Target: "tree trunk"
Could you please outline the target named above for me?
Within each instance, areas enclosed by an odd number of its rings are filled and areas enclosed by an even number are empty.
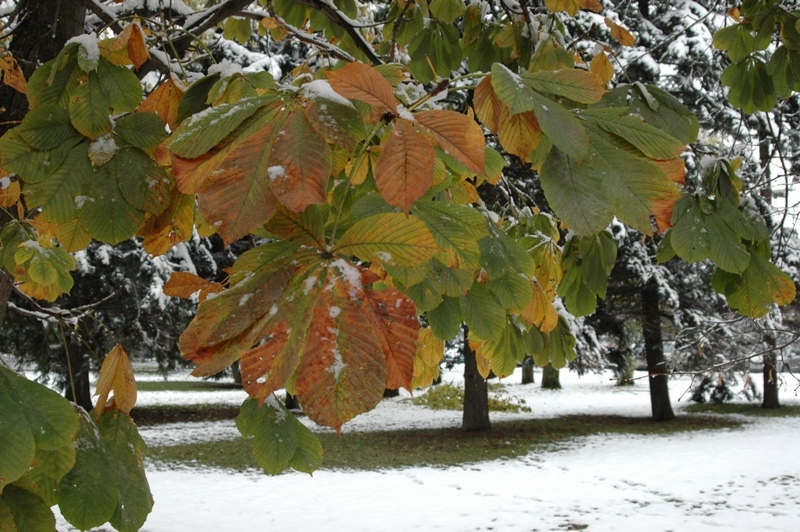
[[[776,408],[780,407],[778,392],[777,363],[777,358],[775,352],[771,352],[763,356],[763,398],[761,408]]]
[[[66,388],[64,394],[67,399],[77,404],[83,408],[88,412],[93,409],[93,405],[90,384],[90,367],[88,362],[88,358],[84,356],[82,350],[83,346],[76,342],[71,341],[71,334],[66,343],[67,352],[66,354],[68,361]]]
[[[638,0],[638,7],[641,14],[645,19],[649,20],[650,17],[649,12],[649,0]]]
[[[531,356],[526,356],[523,361],[522,366],[522,384],[531,384],[535,382],[534,377],[534,362]]]
[[[462,351],[464,358],[464,378],[465,382],[464,405],[462,423],[462,431],[479,431],[492,429],[489,418],[488,399],[488,388],[486,380],[478,372],[476,357],[468,342],[468,329],[464,324],[464,340]]]
[[[661,329],[658,287],[655,281],[650,279],[641,290],[642,304],[642,325],[649,378],[649,382],[652,416],[655,421],[668,421],[675,417],[671,404],[669,393],[666,361],[664,356]]]
[[[553,389],[551,390],[561,389],[559,373],[559,370],[554,368],[550,363],[543,368],[542,383],[542,388],[547,389]]]
[[[399,389],[385,389],[383,395],[384,398],[388,398],[397,397],[400,395]]]

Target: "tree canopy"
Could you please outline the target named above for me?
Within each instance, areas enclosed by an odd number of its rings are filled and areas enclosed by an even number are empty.
[[[94,241],[116,247],[135,237],[154,258],[196,235],[218,234],[227,245],[245,239],[250,243],[219,283],[188,272],[174,273],[163,289],[168,296],[199,299],[198,311],[179,341],[182,354],[196,364],[194,376],[210,376],[239,361],[248,395],[236,423],[266,472],[313,471],[323,460],[319,441],[272,396],[280,388],[298,396],[310,419],[335,429],[378,404],[385,389],[429,385],[447,342],[466,324],[481,375],[508,376],[527,354],[540,366],[563,367],[575,357],[577,318],[595,312],[619,252],[610,225],[623,223],[658,244],[658,261],[712,262],[711,286],[740,314],[758,318],[795,298],[795,282],[773,262],[769,228],[739,175],[741,160],[704,156],[687,184],[687,166],[701,123],[680,96],[656,85],[627,80],[619,61],[637,41],[615,3],[595,0],[500,1],[428,0],[317,0],[125,1],[84,0],[79,7],[86,32],[66,38],[55,55],[24,74],[13,28],[5,35],[0,64],[4,83],[27,98],[20,120],[0,138],[0,204],[4,209],[0,254],[4,284],[45,310],[73,288],[74,255]],[[128,415],[136,400],[135,380],[124,344],[116,343],[100,369],[95,410],[90,414],[0,366],[0,425],[18,425],[20,431],[0,431],[0,521],[14,529],[52,529],[51,504],[81,530],[108,522],[120,530],[140,529],[153,503],[143,470],[144,445]],[[732,106],[747,114],[769,111],[800,88],[800,15],[776,0],[747,1],[731,10],[712,42],[730,61],[720,78]],[[505,167],[529,165],[543,192],[543,202],[522,194]],[[495,207],[481,198],[495,187],[506,198]],[[42,313],[44,320],[79,316],[68,309]],[[37,2],[18,2],[23,13]],[[644,54],[663,45],[653,40]]]

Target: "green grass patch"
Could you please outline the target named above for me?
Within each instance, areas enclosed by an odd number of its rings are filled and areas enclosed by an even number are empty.
[[[199,380],[193,381],[177,381],[160,380],[156,381],[137,381],[137,390],[142,391],[208,391],[231,390],[242,389],[241,385],[230,383]]]
[[[430,387],[424,394],[410,399],[413,404],[436,410],[463,410],[464,398],[464,389],[449,382]],[[504,390],[502,384],[490,383],[489,388],[491,392],[488,399],[490,411],[499,412],[529,412],[532,410],[526,404],[525,400],[508,394]]]
[[[738,427],[741,423],[729,418],[709,416],[681,416],[669,422],[654,422],[648,418],[633,418],[617,416],[593,416],[581,415],[556,418],[495,422],[491,431],[474,433],[464,432],[458,429],[422,429],[378,432],[346,433],[340,436],[330,433],[318,433],[325,453],[323,469],[338,469],[369,470],[418,466],[452,466],[505,458],[514,458],[536,450],[545,450],[553,444],[578,437],[604,433],[659,435],[698,430]],[[164,463],[197,465],[240,470],[258,467],[251,454],[249,441],[242,439],[151,448],[151,457]]]
[[[180,422],[197,422],[233,419],[238,415],[240,407],[236,405],[204,404],[196,404],[192,405],[163,405],[136,407],[131,411],[131,416],[137,425],[144,426]]]
[[[782,406],[778,408],[761,408],[758,403],[699,403],[690,405],[686,408],[686,412],[695,413],[734,414],[739,414],[751,416],[772,417],[796,417],[800,416],[800,406]]]

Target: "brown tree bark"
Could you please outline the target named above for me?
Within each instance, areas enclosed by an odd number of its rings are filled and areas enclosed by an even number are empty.
[[[550,363],[543,368],[542,381],[542,388],[547,389],[561,389],[559,374],[559,370],[554,368]]]
[[[655,421],[666,421],[676,418],[672,409],[669,393],[666,360],[664,356],[661,329],[658,287],[654,280],[650,280],[641,289],[642,307],[642,325],[649,378],[649,382],[652,416]]]
[[[531,356],[526,356],[522,363],[522,379],[521,384],[531,384],[535,382],[534,377],[534,362]]]
[[[462,431],[481,431],[491,429],[488,404],[488,388],[487,381],[479,374],[476,357],[467,340],[468,334],[468,326],[464,325],[464,340],[462,351],[464,358],[464,378],[465,382],[464,405],[462,423]]]
[[[775,349],[775,338],[769,334],[766,339],[767,343],[772,350],[763,356],[763,397],[761,405],[762,408],[780,408],[778,389],[778,379],[777,356]]]

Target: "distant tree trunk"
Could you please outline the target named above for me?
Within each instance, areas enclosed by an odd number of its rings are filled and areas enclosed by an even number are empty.
[[[68,339],[66,346],[67,350],[66,355],[69,362],[67,372],[66,388],[64,394],[67,399],[77,404],[83,408],[88,412],[93,409],[93,405],[90,384],[90,368],[87,357],[84,356],[82,351],[83,346],[77,342],[73,342]]]
[[[554,368],[550,363],[543,368],[542,381],[542,388],[547,389],[561,389],[559,373],[559,370]]]
[[[522,366],[522,384],[531,384],[535,382],[534,377],[534,362],[531,356],[526,356],[523,361]]]
[[[775,350],[775,340],[773,336],[767,335],[766,339],[767,343],[772,350],[763,356],[763,398],[761,408],[776,408],[780,407],[778,392],[778,379],[777,356]]]
[[[231,373],[233,378],[234,384],[242,386],[242,377],[241,373],[240,364],[238,360],[231,365]]]
[[[675,418],[671,404],[669,393],[666,361],[664,356],[662,339],[658,288],[656,282],[651,279],[643,287],[641,291],[642,303],[642,325],[649,378],[649,382],[652,416],[655,421],[667,421]]]
[[[290,410],[300,410],[301,408],[298,397],[287,392],[285,400],[285,407]]]
[[[383,395],[384,398],[388,398],[397,397],[400,395],[399,389],[385,389]]]
[[[488,399],[488,388],[486,380],[478,372],[476,357],[468,342],[468,329],[464,324],[464,340],[462,350],[464,358],[464,376],[465,384],[464,405],[462,423],[462,431],[479,431],[492,429],[489,418]]]
[[[641,14],[645,19],[649,20],[650,16],[649,15],[649,0],[638,0],[638,7]]]

